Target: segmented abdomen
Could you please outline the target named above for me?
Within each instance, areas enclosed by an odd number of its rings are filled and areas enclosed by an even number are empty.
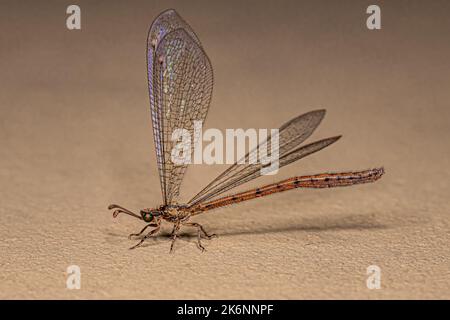
[[[255,189],[250,190],[203,203],[201,203],[189,208],[193,215],[206,211],[232,204],[272,194],[297,188],[323,188],[340,187],[373,182],[379,179],[384,173],[384,168],[376,168],[367,170],[355,172],[331,173],[327,173],[305,176],[294,177],[272,184]]]

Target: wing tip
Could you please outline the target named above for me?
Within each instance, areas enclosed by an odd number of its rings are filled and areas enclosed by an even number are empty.
[[[330,141],[328,145],[335,143],[337,141],[342,138],[342,135],[335,135],[337,136],[333,136],[328,138],[326,138],[322,140],[326,140]]]
[[[323,108],[320,109],[318,109],[310,111],[304,114],[299,116],[300,117],[306,115],[318,115],[321,121],[324,118],[327,110]]]
[[[322,108],[320,109],[319,109],[311,111],[311,113],[314,112],[318,113],[322,113],[324,115],[326,114],[327,110],[323,108]]]

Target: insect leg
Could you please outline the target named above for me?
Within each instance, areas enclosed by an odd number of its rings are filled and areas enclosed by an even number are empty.
[[[159,225],[154,229],[152,230],[144,237],[134,246],[129,248],[130,250],[138,247],[147,239],[153,235],[160,231],[160,227]]]
[[[151,224],[147,224],[139,233],[131,234],[130,234],[128,238],[131,240],[132,236],[139,236],[149,227],[158,227],[159,225],[159,223],[149,223]]]
[[[176,222],[173,227],[171,235],[172,239],[172,241],[170,249],[170,253],[172,253],[174,244],[176,240],[178,231],[180,227],[180,222]]]
[[[201,239],[204,238],[208,239],[209,240],[214,237],[218,237],[217,236],[216,234],[209,234],[204,230],[203,226],[197,223],[183,223],[184,226],[189,226],[197,228],[197,246],[202,252],[206,250],[205,249],[201,243]]]
[[[198,231],[202,233],[201,237],[204,239],[206,239],[210,240],[210,239],[218,237],[218,235],[216,234],[208,234],[202,225],[201,225],[197,223],[185,223],[182,225],[189,226],[190,226],[198,228]]]

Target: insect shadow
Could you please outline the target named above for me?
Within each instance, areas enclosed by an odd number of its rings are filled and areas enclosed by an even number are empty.
[[[375,215],[370,215],[354,214],[345,216],[331,217],[325,217],[305,218],[293,224],[281,220],[277,220],[277,225],[255,225],[245,229],[241,229],[231,226],[226,229],[217,229],[212,231],[217,233],[221,237],[229,237],[245,235],[253,235],[292,232],[322,232],[348,230],[368,230],[387,229],[393,227],[375,219]],[[151,246],[162,242],[166,243],[170,238],[170,232],[164,229],[159,235],[147,240],[143,247]],[[185,231],[180,233],[179,240],[190,242],[198,237],[195,233]],[[127,237],[127,234],[109,231],[105,231],[107,235],[115,237]],[[140,238],[134,238],[138,240]]]
[[[255,228],[243,229],[228,229],[221,232],[219,230],[215,231],[224,237],[225,236],[252,235],[261,234],[279,233],[290,232],[321,232],[347,230],[359,230],[382,229],[387,229],[389,226],[374,219],[374,216],[360,215],[348,215],[343,217],[326,217],[303,219],[297,223],[293,224],[292,223],[286,224],[285,222],[281,225],[277,225],[259,226]]]

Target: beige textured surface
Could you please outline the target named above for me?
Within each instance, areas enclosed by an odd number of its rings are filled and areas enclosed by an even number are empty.
[[[365,2],[275,2],[247,1],[243,3],[202,1],[164,2],[82,2],[83,30],[75,33],[65,29],[65,2],[56,1],[45,4],[3,1],[0,10],[1,73],[0,118],[0,298],[271,298],[450,298],[449,253],[449,193],[450,85],[448,1],[382,1],[383,30],[372,33],[365,28]],[[213,101],[206,127],[222,128],[273,128],[296,115],[317,108],[328,108],[327,116],[313,139],[343,133],[341,141],[329,148],[280,171],[276,177],[264,177],[258,184],[301,174],[385,166],[387,175],[375,184],[335,190],[307,190],[293,191],[195,217],[210,231],[220,234],[220,238],[205,243],[208,251],[202,254],[196,249],[194,236],[184,236],[176,245],[176,254],[168,255],[169,241],[163,236],[137,250],[129,251],[128,233],[139,231],[143,224],[123,216],[114,221],[105,206],[113,202],[134,209],[159,205],[160,195],[151,131],[145,73],[145,41],[147,29],[157,13],[169,6],[175,7],[197,31],[212,61],[216,77]],[[185,200],[224,168],[220,166],[196,166],[189,171],[182,189]],[[82,267],[82,289],[65,290],[66,268],[73,263]],[[374,264],[382,268],[382,290],[366,289],[366,267]]]

